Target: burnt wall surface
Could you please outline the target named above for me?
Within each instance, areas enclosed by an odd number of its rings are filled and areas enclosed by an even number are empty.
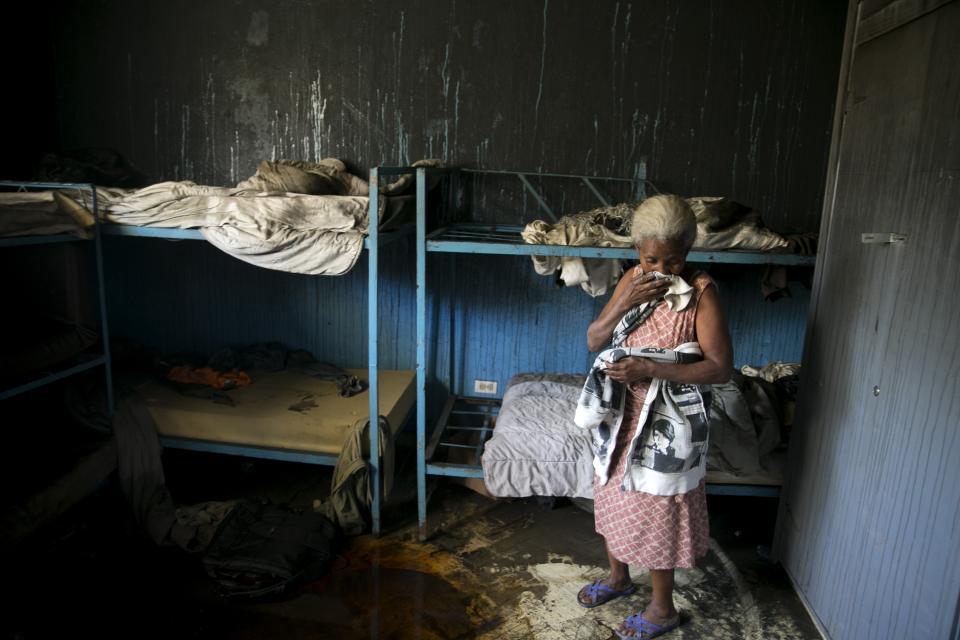
[[[646,157],[649,175],[661,189],[689,195],[727,195],[761,210],[768,225],[779,231],[808,231],[818,226],[845,11],[845,3],[803,0],[602,2],[575,0],[396,1],[356,2],[215,0],[207,2],[86,0],[33,9],[43,23],[44,47],[54,47],[54,64],[21,56],[21,63],[55,79],[57,117],[50,117],[49,96],[25,97],[21,109],[34,115],[35,145],[60,145],[61,151],[95,146],[115,149],[153,180],[188,179],[207,184],[232,184],[252,174],[260,159],[341,157],[356,169],[435,157],[457,166],[631,176]],[[42,152],[24,143],[24,159]]]

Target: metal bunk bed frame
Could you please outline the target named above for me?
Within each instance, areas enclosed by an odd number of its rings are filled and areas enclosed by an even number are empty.
[[[511,225],[455,224],[427,233],[426,209],[418,207],[416,230],[417,260],[417,483],[419,538],[426,539],[426,476],[439,476],[483,479],[483,471],[480,462],[485,442],[492,432],[492,424],[499,408],[500,400],[460,395],[453,389],[427,442],[426,417],[426,267],[427,253],[480,254],[512,256],[568,256],[586,258],[636,259],[634,248],[588,247],[526,244],[520,237],[521,226]],[[458,182],[458,173],[515,176],[548,218],[556,222],[556,215],[530,181],[530,177],[580,180],[604,207],[611,204],[596,187],[595,182],[630,182],[634,184],[634,196],[637,201],[646,197],[646,164],[641,162],[634,178],[531,172],[417,168],[416,173],[417,202],[426,201],[426,175],[436,175]],[[739,251],[691,251],[687,262],[747,264],[814,265],[814,256]],[[716,495],[779,497],[779,486],[724,484],[708,484],[706,492]],[[431,461],[438,447],[473,449],[474,465]],[[442,440],[448,431],[473,431],[480,435],[475,444],[467,445]],[[450,188],[450,196],[443,206],[453,209],[454,188]]]
[[[379,320],[378,291],[379,249],[407,236],[413,230],[410,226],[387,232],[379,231],[379,183],[381,178],[396,177],[415,172],[412,167],[373,167],[369,172],[368,235],[363,245],[368,254],[368,306],[368,402],[370,422],[370,453],[369,462],[372,499],[371,508],[371,528],[374,536],[379,536],[381,529],[382,488],[380,456],[373,453],[379,451],[379,430],[376,426],[379,418]],[[335,455],[247,445],[239,445],[173,437],[160,437],[163,446],[197,451],[330,466],[335,466],[339,457]],[[138,227],[119,225],[104,225],[104,231],[109,235],[145,237],[175,240],[204,240],[201,231],[193,229],[170,229]],[[418,194],[416,200],[417,217],[425,210],[425,200]]]
[[[0,181],[0,187],[15,189],[19,192],[26,192],[31,190],[62,189],[72,189],[90,192],[94,219],[92,242],[96,270],[99,324],[102,354],[92,357],[83,357],[82,361],[64,366],[32,380],[4,389],[0,389],[0,400],[4,400],[99,366],[104,366],[106,397],[106,410],[112,415],[113,403],[112,374],[103,269],[102,248],[102,230],[99,218],[96,189],[94,185],[83,183],[60,183],[9,181]],[[74,235],[62,233],[61,234],[16,236],[0,238],[0,247],[52,244],[67,242],[85,242],[89,240]]]
[[[94,234],[104,349],[104,356],[0,393],[0,400],[101,364],[106,368],[108,407],[113,408],[112,378],[107,331],[101,240],[103,234],[119,236],[154,238],[172,240],[205,240],[197,229],[173,229],[100,224],[95,185],[88,184],[0,182],[0,186],[48,189],[82,188],[90,191],[96,220]],[[415,172],[412,167],[373,167],[369,173],[370,193],[368,215],[368,234],[363,247],[368,253],[368,384],[370,425],[377,425],[379,415],[379,339],[378,276],[379,250],[413,232],[411,225],[387,232],[379,231],[379,181],[385,177],[397,177]],[[336,455],[163,436],[159,438],[163,446],[212,453],[236,455],[283,461],[333,466],[337,461]],[[369,461],[372,490],[371,525],[373,535],[378,536],[381,530],[382,485],[380,456],[371,453]],[[71,235],[59,235],[0,239],[0,246],[72,241],[80,240]],[[375,426],[369,429],[371,452],[379,451],[379,431]],[[425,209],[425,192],[422,198],[419,193],[416,200],[417,217],[423,217]]]

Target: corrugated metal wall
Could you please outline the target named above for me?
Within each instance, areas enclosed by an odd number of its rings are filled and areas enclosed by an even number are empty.
[[[955,327],[960,311],[953,281],[960,270],[960,66],[960,2],[894,2],[858,25],[859,43],[854,50],[840,147],[835,202],[825,217],[826,245],[819,262],[813,316],[790,457],[791,477],[781,508],[777,543],[785,565],[828,633],[837,640],[861,638],[957,638],[960,609],[960,432],[960,345]],[[900,232],[908,237],[903,245],[862,244],[863,232]]]
[[[446,383],[452,372],[454,389],[472,394],[475,379],[498,381],[500,392],[511,376],[524,372],[562,372],[585,373],[594,359],[586,345],[586,328],[599,313],[609,296],[593,299],[578,288],[556,288],[551,277],[537,276],[528,258],[512,257],[428,255],[428,279],[441,285],[437,294],[442,304],[436,311],[439,330],[436,356],[429,361],[435,365],[438,377]],[[790,283],[791,297],[766,303],[760,289],[761,267],[736,266],[715,270],[735,345],[737,364],[762,364],[776,359],[799,362],[802,350],[804,321],[809,292],[799,281]],[[514,269],[510,276],[503,276],[505,262]],[[449,310],[452,302],[454,329],[450,329]],[[452,355],[449,346],[451,331],[454,337]]]
[[[242,347],[255,343],[279,341],[292,348],[307,348],[317,357],[344,367],[366,367],[367,319],[366,251],[362,254],[354,269],[342,277],[322,277],[278,272],[245,264],[203,241],[168,241],[151,239],[107,237],[105,245],[105,259],[111,335],[134,339],[166,352],[178,351],[209,355],[226,347]],[[412,368],[415,359],[414,270],[405,240],[382,250],[380,260],[383,282],[379,290],[382,316],[393,321],[380,323],[380,364],[385,369]]]
[[[761,210],[772,227],[782,232],[816,229],[845,9],[827,0],[595,2],[591,0],[388,1],[168,2],[60,2],[56,44],[62,142],[65,147],[106,146],[116,148],[154,179],[187,179],[210,184],[233,184],[252,173],[260,159],[342,157],[358,168],[435,156],[455,165],[631,176],[644,156],[654,177],[665,189],[690,195],[728,195]]]
[[[767,2],[590,2],[582,0],[447,2],[120,2],[62,2],[49,22],[54,25],[61,139],[64,147],[114,147],[153,179],[187,179],[210,184],[232,184],[253,172],[259,159],[341,157],[357,169],[433,156],[454,165],[632,176],[646,157],[649,174],[661,189],[693,195],[728,195],[761,210],[770,227],[782,232],[816,229],[844,16],[837,3],[782,0]],[[163,348],[207,350],[238,342],[276,339],[317,350],[318,356],[346,365],[364,363],[361,271],[337,283],[257,271],[199,245],[113,239],[107,249],[113,329]],[[469,386],[474,377],[504,381],[523,369],[581,370],[588,360],[582,330],[602,304],[577,291],[555,291],[549,279],[535,276],[527,260],[462,259],[457,270],[471,303],[459,311],[464,348],[455,367]],[[755,268],[721,282],[741,363],[799,358],[807,291],[795,283],[793,299],[763,304]],[[384,366],[412,367],[412,255],[404,245],[388,249],[384,271]],[[520,211],[527,198],[496,186],[483,194],[486,217],[520,224],[535,216]],[[437,356],[439,376],[448,370],[445,346]],[[582,206],[562,194],[558,210]],[[161,315],[172,307],[179,313],[173,323]],[[454,283],[438,292],[465,290]],[[482,273],[479,287],[468,273]]]
[[[341,366],[366,367],[366,253],[346,277],[329,278],[280,273],[247,265],[202,242],[108,237],[104,246],[111,334],[141,341],[160,350],[210,354],[223,348],[275,340],[312,351],[316,356]],[[470,392],[475,379],[498,381],[501,393],[510,376],[527,371],[585,372],[592,360],[586,346],[585,330],[609,296],[593,299],[578,288],[558,288],[550,277],[536,275],[528,258],[430,255],[429,323],[437,338],[428,361],[442,384]],[[765,303],[760,290],[761,267],[727,267],[716,272],[737,350],[737,363],[759,365],[775,358],[799,362],[808,290],[799,282],[790,283],[792,297]],[[386,247],[381,254],[381,364],[385,369],[414,367],[414,274],[409,240]],[[451,343],[451,302],[455,329]]]

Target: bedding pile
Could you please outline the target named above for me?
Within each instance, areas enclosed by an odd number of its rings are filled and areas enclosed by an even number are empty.
[[[698,232],[693,250],[707,251],[740,250],[810,254],[815,250],[815,242],[811,240],[812,233],[799,236],[783,236],[765,227],[759,213],[744,205],[724,197],[691,197],[686,199],[696,216]],[[564,216],[554,225],[538,219],[526,225],[521,234],[526,243],[572,246],[609,247],[633,247],[630,232],[633,212],[638,203],[622,203],[607,207],[603,207]],[[619,261],[602,259],[583,259],[575,257],[532,256],[534,267],[539,275],[548,275],[558,272],[558,280],[567,286],[579,286],[593,297],[603,295],[613,288],[619,280],[622,270]]]
[[[369,184],[361,177],[351,174],[340,160],[326,159],[316,163],[297,161],[261,162],[254,175],[232,187],[206,186],[187,181],[157,183],[138,190],[97,187],[100,214],[106,222],[144,227],[198,229],[211,244],[237,258],[255,265],[276,270],[315,275],[340,275],[352,269],[361,251],[368,228]],[[89,193],[66,191],[59,192],[0,194],[0,236],[63,232],[91,226],[91,215],[76,223],[77,209],[72,200],[92,210]],[[382,229],[395,225],[413,181],[410,175],[382,188],[378,214]],[[437,160],[422,160],[413,166],[438,166]]]

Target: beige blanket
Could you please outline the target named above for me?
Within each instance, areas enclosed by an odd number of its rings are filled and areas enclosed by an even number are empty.
[[[693,250],[708,251],[733,250],[766,251],[790,251],[791,245],[787,238],[766,228],[759,214],[724,197],[692,197],[686,199],[696,216],[698,232]],[[630,228],[636,203],[621,203],[616,205],[564,216],[554,225],[538,219],[526,225],[521,234],[526,243],[573,246],[608,247],[632,247]],[[548,275],[559,270],[559,279],[568,286],[578,285],[593,297],[600,296],[612,289],[619,280],[622,271],[619,261],[613,260],[550,256],[532,256],[534,267],[540,275]]]
[[[358,258],[368,231],[369,186],[365,180],[349,172],[340,160],[327,159],[317,163],[292,161],[260,162],[256,174],[232,187],[206,186],[187,181],[158,183],[139,190],[96,188],[101,219],[111,223],[147,227],[198,229],[211,244],[237,258],[264,268],[315,275],[340,275],[350,270]],[[5,234],[3,219],[13,220],[12,210],[23,212],[24,195],[33,198],[35,207],[49,210],[42,219],[37,211],[20,215],[15,233],[48,233],[68,230],[49,224],[48,217],[57,216],[56,220],[77,227],[60,209],[71,209],[56,201],[72,201],[92,210],[91,194],[64,191],[32,194],[0,194],[0,236]],[[378,211],[381,228],[392,223],[413,179],[409,175],[381,189]],[[438,166],[437,161],[420,161],[414,166]]]

